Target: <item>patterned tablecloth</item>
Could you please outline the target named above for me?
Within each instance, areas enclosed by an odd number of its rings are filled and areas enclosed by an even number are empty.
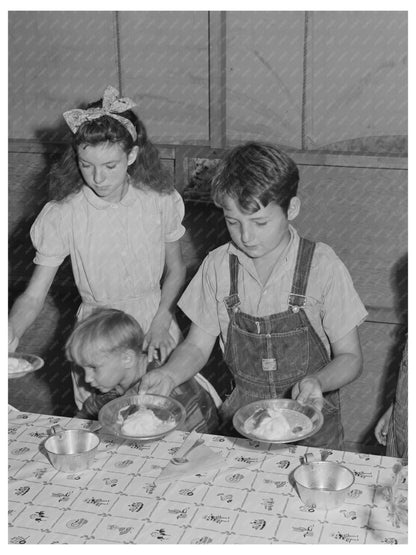
[[[222,436],[204,435],[205,444],[225,457],[228,465],[220,469],[196,473],[174,482],[158,482],[157,476],[189,434],[175,431],[161,440],[152,442],[122,441],[100,432],[101,443],[92,469],[75,474],[62,473],[53,468],[40,448],[51,426],[58,424],[66,428],[89,428],[93,423],[83,420],[27,413],[10,410],[9,418],[9,543],[47,544],[64,543],[102,544],[106,543],[161,544],[244,544],[303,543],[362,544],[366,543],[395,544],[407,543],[407,528],[403,523],[395,528],[384,489],[392,483],[394,465],[399,461],[393,458],[339,451],[329,452],[328,460],[340,461],[354,472],[355,482],[344,505],[328,512],[304,506],[291,484],[290,475],[306,452],[312,452],[320,459],[320,450],[291,445],[278,446]],[[400,475],[400,494],[407,499],[407,471]]]

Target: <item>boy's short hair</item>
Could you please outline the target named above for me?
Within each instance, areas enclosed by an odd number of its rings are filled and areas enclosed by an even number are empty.
[[[97,352],[103,352],[110,353],[132,349],[136,354],[141,354],[144,337],[143,330],[137,321],[130,315],[120,310],[109,308],[98,308],[92,312],[89,316],[77,323],[66,344],[66,355],[68,359],[80,366],[87,366],[94,362],[93,358]]]
[[[232,149],[220,163],[212,182],[211,192],[214,203],[221,208],[225,207],[226,197],[232,197],[243,210],[252,213],[267,205],[271,202],[277,203],[283,210],[287,214],[291,198],[296,196],[299,179],[299,173],[296,164],[288,155],[272,144],[256,142],[249,142]]]

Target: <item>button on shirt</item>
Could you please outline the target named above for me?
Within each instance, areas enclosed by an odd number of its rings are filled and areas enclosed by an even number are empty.
[[[209,334],[220,337],[220,344],[223,351],[226,340],[229,320],[223,299],[230,294],[229,253],[236,254],[239,260],[238,290],[241,303],[240,308],[243,312],[260,317],[282,312],[288,310],[288,299],[291,289],[299,242],[299,235],[293,227],[289,226],[290,240],[288,245],[277,262],[266,284],[260,282],[252,259],[236,248],[231,242],[217,248],[206,257],[181,298],[178,305],[188,318]],[[330,344],[342,338],[366,319],[367,312],[354,287],[349,272],[330,246],[317,242],[306,292],[305,312],[330,355]]]

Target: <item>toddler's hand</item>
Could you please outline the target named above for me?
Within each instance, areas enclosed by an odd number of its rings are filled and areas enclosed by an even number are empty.
[[[169,396],[170,394],[176,386],[173,380],[169,374],[161,368],[157,368],[159,369],[151,370],[146,373],[141,380],[139,387],[139,394],[155,394]]]
[[[319,411],[322,411],[324,401],[322,392],[321,387],[319,382],[316,378],[310,377],[306,377],[301,380],[294,385],[292,389],[292,399],[296,400],[303,405],[308,404],[315,406]]]
[[[374,431],[376,439],[381,445],[386,446],[387,441],[387,435],[389,426],[389,422],[391,417],[393,405],[392,404],[382,416],[379,420],[376,426]]]

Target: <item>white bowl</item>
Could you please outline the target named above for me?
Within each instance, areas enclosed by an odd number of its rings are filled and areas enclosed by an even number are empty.
[[[182,404],[170,397],[151,394],[145,394],[141,395],[123,396],[109,402],[101,408],[98,418],[101,424],[105,430],[118,437],[125,439],[152,440],[161,438],[175,429],[182,425],[185,420],[186,412]],[[122,432],[122,426],[123,422],[120,419],[120,411],[125,412],[132,408],[141,407],[151,409],[158,418],[163,421],[172,424],[169,428],[155,433],[136,435],[128,435]]]
[[[21,377],[38,370],[44,366],[44,360],[40,357],[36,355],[20,352],[15,352],[11,353],[8,353],[8,358],[19,361],[23,361],[31,365],[23,371],[9,369],[8,374],[8,379],[13,379]]]

